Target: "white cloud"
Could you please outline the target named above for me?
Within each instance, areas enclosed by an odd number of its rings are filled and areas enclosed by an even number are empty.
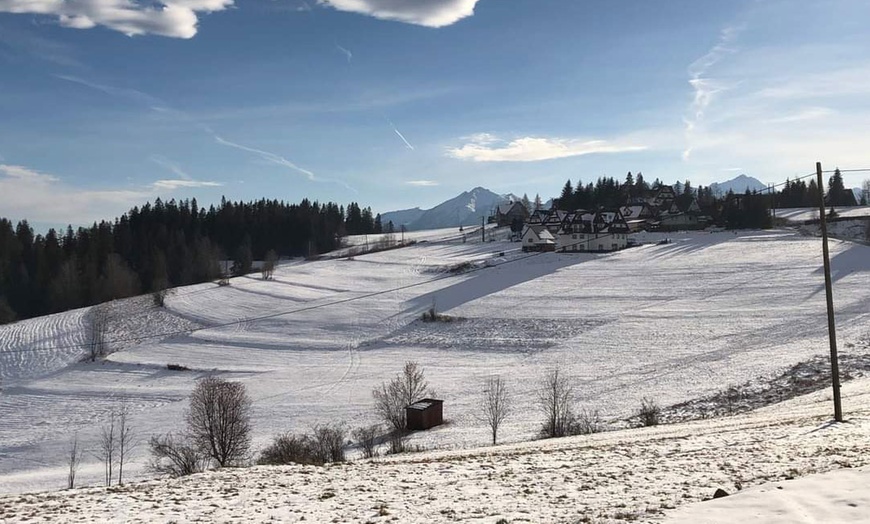
[[[688,160],[692,152],[696,130],[703,121],[706,111],[716,95],[728,88],[724,83],[707,77],[708,70],[719,62],[726,56],[735,52],[732,43],[742,30],[742,27],[727,27],[721,31],[717,44],[704,55],[691,64],[688,69],[689,81],[694,93],[693,99],[689,108],[689,115],[684,118],[687,145],[682,154],[683,160]]]
[[[435,28],[448,26],[462,19],[473,15],[475,6],[479,0],[318,0],[318,4],[331,7],[337,10],[357,13],[371,16],[380,19],[397,21],[412,24]]]
[[[343,54],[346,58],[348,63],[351,63],[353,57],[353,53],[348,49],[336,43],[335,46],[336,50]]]
[[[68,223],[83,224],[114,215],[142,202],[150,196],[147,191],[137,190],[97,190],[72,187],[56,177],[22,166],[0,164],[0,208],[6,216],[27,219],[34,222]]]
[[[406,181],[405,184],[408,185],[420,187],[431,187],[440,185],[437,181],[428,180],[415,180],[411,181]]]
[[[405,137],[394,124],[390,123],[396,135],[401,139],[404,144],[408,149],[413,151],[415,149]]]
[[[164,0],[168,3],[139,3],[128,0],[0,0],[0,12],[54,16],[61,26],[77,29],[89,29],[100,25],[130,36],[150,34],[179,38],[192,38],[197,32],[197,13],[219,11],[223,10],[232,5],[234,0]]]
[[[769,124],[790,123],[804,122],[806,121],[822,119],[830,116],[836,113],[832,109],[824,107],[808,107],[800,110],[796,112],[771,118],[765,119],[764,122]]]
[[[221,186],[220,183],[191,180],[159,180],[147,186],[128,189],[92,189],[73,186],[58,177],[23,166],[0,164],[0,208],[5,216],[17,219],[27,219],[33,222],[87,224],[94,221],[111,218],[127,211],[131,208],[157,196],[159,192],[174,191],[178,189]]]
[[[322,183],[332,183],[337,184],[355,193],[359,192],[344,181],[322,178],[317,176],[312,172],[300,167],[291,161],[277,154],[262,150],[246,146],[226,140],[215,134],[206,125],[202,128],[207,132],[211,134],[217,143],[230,147],[255,154],[267,162],[288,168],[304,175],[311,181]]]
[[[153,183],[152,186],[155,190],[166,190],[171,191],[183,188],[219,187],[223,185],[222,183],[207,181],[201,181],[185,179],[169,179],[165,180],[159,180]]]
[[[503,141],[492,135],[486,134],[479,134],[469,137],[470,141],[461,147],[448,149],[447,154],[454,158],[479,162],[529,162],[562,158],[599,153],[615,153],[646,150],[646,146],[597,140],[558,138],[526,137],[515,139],[509,142]]]
[[[316,181],[318,180],[312,171],[301,168],[289,160],[279,155],[269,152],[249,147],[226,140],[214,134],[214,137],[217,143],[255,154],[268,162],[285,167],[305,175],[309,180]]]

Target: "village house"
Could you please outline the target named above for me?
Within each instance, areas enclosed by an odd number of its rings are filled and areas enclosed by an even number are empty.
[[[538,223],[527,223],[524,229],[522,241],[524,251],[597,252],[615,251],[627,247],[628,237],[631,231],[620,210],[608,211],[588,211],[584,210],[566,211],[554,209]]]
[[[556,244],[555,238],[545,226],[539,224],[525,224],[521,238],[523,251],[554,251]]]
[[[641,230],[654,231],[692,230],[705,228],[710,223],[710,217],[703,213],[696,198],[692,197],[688,203],[681,208],[679,202],[683,198],[677,198],[672,186],[663,185],[650,191],[643,197],[634,200],[628,205],[622,207],[621,211],[630,230],[636,232]]]
[[[510,226],[514,223],[515,220],[525,223],[530,216],[528,211],[524,205],[520,202],[510,202],[498,205],[495,214],[495,221],[499,227]]]

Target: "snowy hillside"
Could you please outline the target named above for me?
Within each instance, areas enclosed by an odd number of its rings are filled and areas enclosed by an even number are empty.
[[[712,183],[710,187],[714,195],[724,196],[730,191],[736,193],[745,193],[746,190],[753,191],[758,191],[767,189],[767,185],[756,179],[743,174],[735,178],[721,183]]]
[[[230,286],[203,284],[178,289],[161,310],[140,301],[123,302],[113,334],[122,349],[101,363],[78,363],[87,309],[0,326],[0,493],[62,488],[66,448],[73,433],[92,447],[107,412],[123,400],[134,410],[133,424],[141,438],[179,428],[194,380],[212,373],[245,383],[252,398],[256,447],[282,431],[304,431],[318,423],[343,422],[350,428],[373,423],[371,389],[396,374],[406,360],[417,360],[445,404],[446,425],[413,435],[411,446],[456,450],[485,445],[489,437],[474,408],[484,380],[493,373],[504,376],[516,398],[515,415],[507,420],[499,436],[505,442],[526,441],[536,436],[541,420],[534,402],[538,378],[557,366],[576,383],[580,407],[599,410],[605,419],[616,421],[631,414],[645,395],[664,405],[687,400],[777,370],[826,351],[827,337],[819,240],[786,231],[673,234],[669,245],[650,244],[611,254],[522,254],[516,243],[429,239],[410,247],[342,260],[290,263],[277,268],[273,281],[260,281],[256,275],[233,279]],[[834,241],[831,246],[840,348],[845,352],[866,351],[870,330],[870,247]],[[459,318],[453,323],[422,323],[419,314],[430,307]],[[100,478],[100,465],[88,457],[79,475],[84,484]],[[140,479],[147,451],[140,445],[129,472]],[[188,367],[190,371],[169,371],[167,363]]]
[[[440,204],[429,210],[414,209],[390,212],[382,214],[382,224],[392,221],[397,226],[403,224],[410,230],[421,230],[480,225],[482,218],[489,218],[499,204],[509,201],[516,201],[520,200],[513,194],[500,195],[481,187],[476,187]]]
[[[818,220],[819,216],[819,209],[811,207],[809,208],[788,208],[776,210],[776,217],[792,222],[797,223],[813,220]],[[857,218],[870,217],[870,206],[855,206],[853,207],[835,207],[835,211],[839,218]]]
[[[462,452],[429,452],[322,467],[310,466],[262,467],[217,471],[180,479],[147,482],[112,488],[81,489],[61,493],[0,497],[0,520],[60,523],[97,522],[395,522],[408,523],[475,522],[592,522],[596,523],[663,522],[678,524],[752,522],[808,522],[843,523],[866,522],[870,502],[866,490],[870,468],[870,379],[845,384],[842,394],[849,423],[829,424],[831,407],[827,392],[819,392],[745,415],[672,425],[494,447]],[[703,503],[719,488],[733,495]],[[823,477],[793,478],[828,471]]]

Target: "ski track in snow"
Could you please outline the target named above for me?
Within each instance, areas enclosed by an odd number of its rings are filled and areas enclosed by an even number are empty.
[[[458,450],[487,444],[487,431],[475,415],[475,403],[487,375],[502,374],[516,398],[515,415],[507,420],[501,433],[506,442],[526,441],[537,434],[540,419],[534,400],[537,379],[556,366],[575,381],[580,408],[594,409],[616,424],[634,411],[643,397],[653,397],[662,405],[684,401],[777,371],[828,350],[819,240],[787,231],[640,235],[650,244],[612,254],[547,254],[526,258],[512,242],[440,242],[433,236],[414,246],[357,257],[279,265],[271,282],[251,276],[231,279],[231,286],[203,284],[181,288],[167,298],[166,307],[129,316],[119,328],[119,336],[156,336],[127,343],[104,363],[76,363],[82,350],[28,351],[31,347],[81,344],[85,309],[0,327],[0,493],[62,487],[65,449],[74,433],[93,445],[101,422],[112,407],[126,401],[134,410],[133,421],[142,438],[180,428],[187,396],[199,377],[215,373],[245,383],[253,400],[254,443],[257,448],[279,432],[306,431],[316,424],[344,422],[349,428],[375,423],[370,390],[398,373],[406,360],[417,361],[445,404],[446,426],[412,436],[411,446]],[[868,352],[870,309],[870,247],[832,242],[838,333],[842,352]],[[424,283],[463,262],[484,263],[491,259],[507,264]],[[434,304],[438,312],[461,319],[451,323],[422,323],[419,315]],[[131,478],[143,478],[146,449],[136,449],[129,471]],[[85,484],[99,479],[99,465],[90,460],[79,476]],[[166,364],[186,365],[191,371],[169,372]],[[666,246],[654,243],[665,235],[674,241]],[[396,290],[362,299],[367,293]]]

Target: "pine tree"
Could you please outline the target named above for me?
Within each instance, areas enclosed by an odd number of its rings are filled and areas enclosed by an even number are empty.
[[[525,193],[524,192],[522,199],[522,204],[530,214],[533,211],[531,202],[530,201],[527,194]]]

